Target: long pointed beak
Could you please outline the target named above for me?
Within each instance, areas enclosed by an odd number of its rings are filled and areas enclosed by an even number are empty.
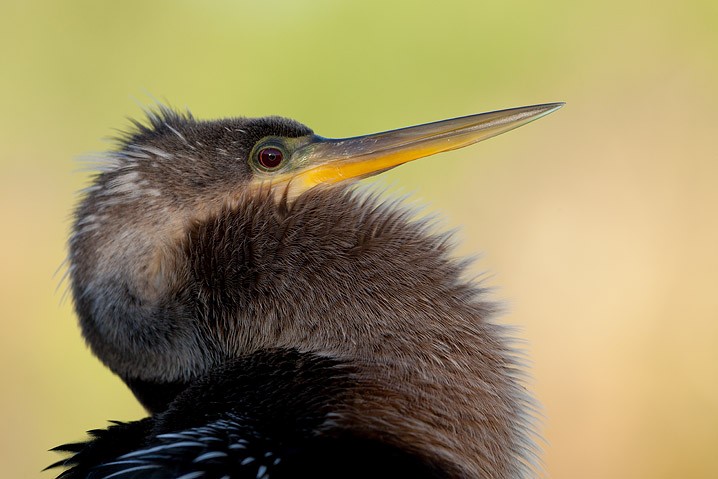
[[[549,103],[478,114],[347,139],[329,139],[316,136],[307,144],[296,150],[291,158],[297,167],[291,175],[290,190],[304,191],[319,184],[336,183],[345,180],[363,178],[374,175],[416,159],[464,147],[514,129],[540,118],[562,107],[564,103]]]

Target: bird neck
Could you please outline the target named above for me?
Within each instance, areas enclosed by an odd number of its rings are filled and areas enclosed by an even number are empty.
[[[463,266],[450,257],[450,240],[447,234],[433,234],[431,222],[415,220],[416,212],[345,188],[313,189],[290,204],[257,197],[231,205],[193,225],[183,245],[190,285],[201,315],[217,336],[215,340],[226,347],[229,355],[273,347],[294,347],[354,357],[363,353],[373,357],[417,350],[417,336],[447,341],[460,330],[471,333],[475,317],[487,315],[492,306],[479,298],[477,288],[462,279]],[[465,318],[459,322],[443,317],[452,311]]]
[[[142,247],[127,245],[125,253],[135,250],[137,258],[160,258],[160,271],[174,271],[163,286],[163,294],[150,298],[141,294],[148,279],[141,259],[136,260],[134,268],[116,269],[134,273],[110,277],[94,283],[74,279],[72,283],[95,285],[74,295],[84,333],[95,353],[129,383],[175,391],[236,357],[270,349],[297,350],[346,362],[356,369],[354,380],[374,385],[363,392],[362,408],[352,407],[335,413],[336,422],[411,438],[418,449],[429,450],[473,472],[490,463],[489,477],[522,476],[522,460],[532,449],[527,414],[530,402],[516,376],[518,367],[500,327],[487,320],[494,309],[478,286],[464,279],[464,264],[452,258],[450,236],[432,233],[432,223],[417,219],[414,211],[346,187],[312,189],[289,203],[269,192],[247,194],[225,201],[217,209],[200,211],[185,222],[182,234],[144,242]],[[81,253],[75,275],[94,267]]]
[[[313,189],[290,204],[258,198],[234,204],[194,225],[184,245],[192,294],[214,343],[222,349],[220,355],[228,358],[274,348],[299,350],[344,361],[356,368],[354,380],[374,385],[363,389],[361,400],[364,407],[351,407],[336,413],[336,422],[404,437],[409,436],[419,449],[430,450],[448,462],[460,464],[469,471],[485,473],[490,477],[522,477],[524,467],[518,459],[532,449],[525,411],[530,402],[514,374],[517,368],[501,328],[488,320],[495,306],[484,298],[482,289],[464,278],[464,263],[453,258],[449,234],[435,234],[431,222],[416,219],[416,211],[347,188]],[[492,470],[478,471],[480,465],[492,464]],[[504,451],[493,458],[488,451]]]

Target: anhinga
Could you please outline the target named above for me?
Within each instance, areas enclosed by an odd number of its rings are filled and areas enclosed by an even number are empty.
[[[468,477],[503,478],[529,476],[534,460],[530,398],[521,383],[522,369],[504,329],[490,320],[493,307],[480,286],[464,278],[464,263],[452,257],[449,234],[439,234],[399,203],[356,191],[352,182],[425,156],[466,146],[525,124],[561,107],[554,103],[480,114],[349,139],[326,139],[296,121],[275,117],[200,121],[162,106],[123,138],[107,157],[76,211],[69,250],[71,288],[84,337],[95,354],[128,385],[152,416],[132,423],[116,423],[105,430],[92,431],[89,442],[57,447],[74,455],[56,464],[67,467],[64,478],[110,478]]]

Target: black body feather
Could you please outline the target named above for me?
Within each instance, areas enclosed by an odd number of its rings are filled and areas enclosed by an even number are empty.
[[[358,393],[351,368],[331,359],[286,350],[282,351],[266,351],[232,361],[198,381],[181,393],[166,411],[133,423],[117,423],[104,430],[90,431],[91,441],[62,446],[54,449],[72,456],[53,465],[69,468],[58,477],[63,479],[144,478],[160,479],[187,478],[219,479],[223,477],[269,479],[308,477],[386,478],[397,477],[436,478],[445,476],[442,468],[375,438],[363,436],[354,431],[331,427],[331,413],[340,402],[349,402]]]

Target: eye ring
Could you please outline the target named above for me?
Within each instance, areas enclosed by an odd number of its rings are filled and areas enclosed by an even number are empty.
[[[271,146],[260,148],[255,156],[258,163],[263,169],[270,170],[276,170],[283,162],[284,158],[284,154],[281,149]]]

